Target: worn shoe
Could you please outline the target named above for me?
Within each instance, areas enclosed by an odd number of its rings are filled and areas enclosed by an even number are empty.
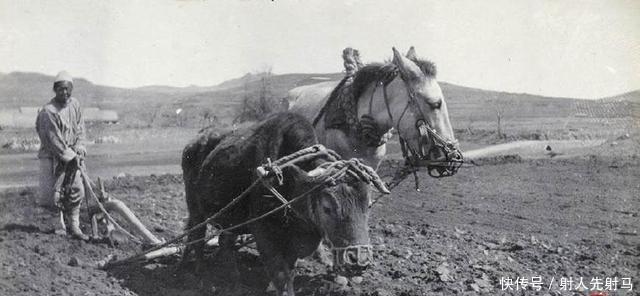
[[[73,238],[85,241],[89,240],[88,236],[84,234],[80,228],[80,219],[79,215],[80,211],[80,207],[78,206],[73,208],[65,214],[65,218],[67,233],[69,235]]]

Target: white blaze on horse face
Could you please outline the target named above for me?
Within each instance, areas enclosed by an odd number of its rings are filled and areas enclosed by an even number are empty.
[[[432,78],[427,78],[425,81],[416,86],[415,94],[419,104],[424,114],[426,122],[441,136],[445,139],[451,142],[455,142],[455,138],[452,127],[450,123],[448,111],[444,96],[437,80]]]

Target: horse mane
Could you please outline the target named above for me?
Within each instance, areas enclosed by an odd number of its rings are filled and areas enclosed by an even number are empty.
[[[395,78],[398,70],[396,65],[391,62],[387,62],[385,63],[374,63],[368,64],[358,70],[354,76],[352,86],[354,97],[357,98],[362,94],[368,85],[380,81],[386,81],[387,78]],[[421,59],[412,60],[428,78],[436,78],[437,72],[436,66],[432,61]]]
[[[423,59],[418,59],[416,60],[412,60],[421,70],[427,77],[432,78],[436,78],[437,74],[437,68],[435,64],[431,61]]]
[[[355,73],[351,87],[353,92],[354,98],[359,98],[364,91],[366,90],[367,86],[378,81],[384,80],[385,77],[395,77],[398,71],[397,66],[392,63],[371,63],[373,64],[368,64],[361,68]]]
[[[331,92],[325,104],[315,117],[312,123],[314,127],[322,117],[324,119],[326,128],[336,128],[348,132],[356,127],[359,120],[357,117],[357,101],[370,84],[380,82],[387,83],[396,78],[399,72],[397,66],[390,61],[382,63],[374,63],[368,64],[357,70],[353,76],[349,75],[345,76]],[[427,60],[411,59],[429,79],[434,79],[436,75],[436,68],[435,64]]]

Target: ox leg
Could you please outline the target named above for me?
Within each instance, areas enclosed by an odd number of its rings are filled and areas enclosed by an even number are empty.
[[[295,296],[294,286],[295,268],[295,263],[297,260],[296,256],[292,255],[292,254],[296,253],[291,250],[289,250],[291,251],[286,253],[290,254],[287,257],[287,271],[286,269],[287,285],[286,284],[287,295]]]
[[[324,265],[328,267],[332,267],[333,265],[332,257],[327,246],[326,245],[322,240],[315,251],[314,250],[313,256],[314,258]]]
[[[192,250],[195,251],[195,257],[196,261],[195,270],[198,274],[201,270],[202,266],[202,261],[204,258],[204,248],[205,242],[204,240],[206,233],[207,228],[206,225],[203,226],[193,230],[187,237],[187,246],[184,251],[182,260],[181,265],[184,267],[188,261],[189,254]],[[189,217],[187,229],[190,229],[194,226],[200,223],[203,220],[193,217]],[[189,243],[197,240],[202,240],[192,244]]]
[[[256,239],[258,249],[261,258],[265,266],[266,271],[276,291],[276,295],[281,296],[295,296],[293,282],[294,284],[294,274],[292,271],[294,268],[296,258],[295,251],[289,249],[281,242],[286,242],[287,238],[281,237],[270,232],[264,227],[257,227],[258,230],[253,232]]]
[[[271,280],[276,291],[276,295],[281,296],[293,296],[295,295],[293,283],[294,283],[294,275],[292,271],[293,266],[289,266],[282,256],[271,256],[267,255],[263,256],[261,251],[261,256],[264,262],[266,270]]]
[[[230,279],[233,283],[234,287],[238,286],[240,275],[237,265],[235,246],[237,235],[230,233],[223,232],[225,233],[220,234],[219,239],[220,250],[217,254],[216,257],[221,259],[224,267],[229,269],[229,273]]]

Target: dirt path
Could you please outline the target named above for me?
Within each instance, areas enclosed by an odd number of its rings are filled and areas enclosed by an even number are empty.
[[[176,174],[181,172],[180,165],[180,150],[169,150],[167,151],[148,151],[144,153],[138,152],[122,152],[118,154],[99,154],[89,155],[86,161],[90,175],[95,179],[98,177],[107,178],[124,174],[131,175],[136,175],[165,174],[169,173]],[[20,154],[0,154],[0,189],[3,189],[28,186],[35,186],[38,181],[38,160],[35,153],[22,153]]]
[[[632,278],[635,291],[640,288],[640,237],[638,233],[640,206],[639,195],[640,161],[636,159],[582,157],[565,160],[511,160],[493,165],[469,166],[452,178],[434,179],[421,175],[423,193],[414,192],[412,182],[406,181],[389,197],[374,208],[371,223],[371,234],[376,253],[375,263],[360,280],[351,281],[346,288],[333,284],[325,274],[325,268],[312,260],[299,261],[296,283],[300,295],[418,295],[493,294],[518,295],[522,291],[501,291],[501,278],[540,277],[547,286],[554,279],[551,289],[525,295],[572,295],[557,285],[561,277],[584,278]],[[138,251],[135,245],[123,243],[114,248],[104,245],[82,243],[42,232],[52,214],[33,206],[35,194],[32,188],[6,191],[0,199],[0,295],[262,295],[267,281],[258,258],[249,251],[241,252],[242,289],[229,291],[227,271],[211,257],[206,262],[206,270],[202,277],[186,272],[176,272],[176,258],[111,270],[107,272],[88,266],[110,254],[124,256]],[[129,177],[109,180],[108,191],[129,205],[149,228],[161,236],[170,237],[181,231],[186,214],[181,177],[168,175],[154,177]]]
[[[547,158],[555,153],[556,156],[569,157],[574,157],[578,155],[585,155],[584,150],[604,144],[607,140],[603,139],[598,139],[596,140],[571,140],[523,141],[518,141],[494,145],[474,150],[464,151],[464,157],[467,159],[476,159],[482,157],[510,154],[517,154],[524,158]]]

